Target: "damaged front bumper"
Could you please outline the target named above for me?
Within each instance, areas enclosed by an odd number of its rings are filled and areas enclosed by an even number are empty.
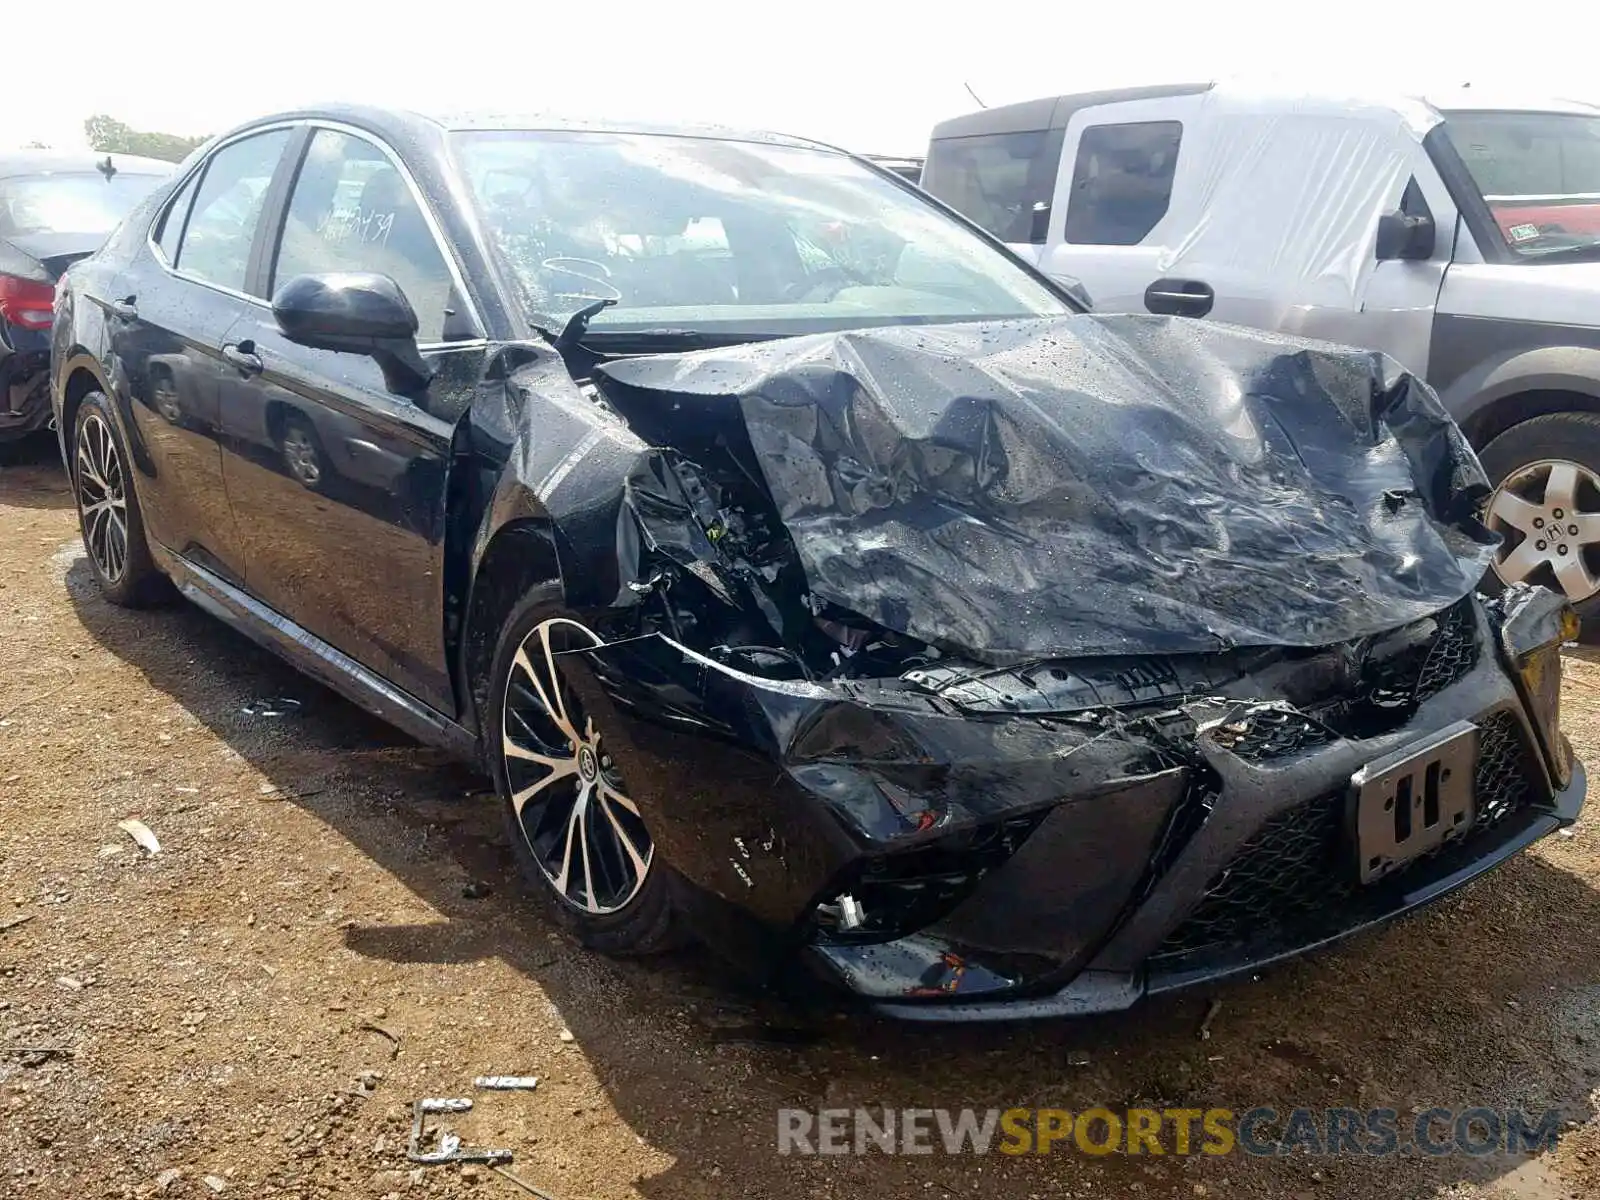
[[[1070,662],[976,680],[940,680],[936,672],[885,681],[779,682],[740,672],[656,633],[574,653],[592,669],[575,673],[587,704],[601,706],[647,778],[630,780],[661,852],[683,879],[681,899],[707,939],[741,959],[773,964],[797,954],[824,977],[900,1018],[974,1021],[1125,1009],[1142,996],[1234,974],[1310,950],[1434,900],[1579,815],[1586,779],[1557,730],[1559,655],[1568,611],[1553,598],[1522,593],[1491,611],[1471,596],[1405,635],[1410,641],[1379,662],[1372,645],[1293,653],[1220,684],[1167,668],[1160,659],[1125,662],[1088,689],[1106,702],[1063,709],[1062,691],[1083,690]],[[1353,781],[1368,766],[1453,729],[1470,740],[1471,794],[1459,829],[1363,885],[1357,860]]]

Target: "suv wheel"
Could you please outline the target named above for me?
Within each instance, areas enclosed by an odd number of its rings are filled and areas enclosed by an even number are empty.
[[[1514,426],[1491,441],[1479,456],[1495,488],[1485,507],[1485,523],[1504,538],[1492,570],[1500,584],[1522,581],[1545,585],[1564,594],[1585,619],[1600,615],[1600,415],[1564,411],[1533,418]]]
[[[559,661],[562,651],[598,646],[603,640],[580,622],[554,611],[536,595],[524,602],[505,624],[496,653],[485,729],[493,771],[515,857],[524,877],[542,894],[553,916],[592,948],[615,954],[646,954],[673,948],[682,943],[681,923],[672,905],[668,870],[658,856],[649,830],[629,792],[630,766],[571,688],[566,672],[583,668]]]
[[[74,434],[71,473],[83,544],[100,590],[113,603],[128,607],[147,606],[170,596],[170,585],[154,564],[149,551],[138,503],[133,491],[127,455],[105,395],[93,391],[84,398],[78,412]]]

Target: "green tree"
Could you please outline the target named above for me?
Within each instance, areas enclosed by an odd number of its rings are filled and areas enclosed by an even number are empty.
[[[112,153],[122,153],[177,162],[206,140],[205,136],[189,137],[168,133],[135,130],[126,124],[105,114],[98,114],[87,119],[84,124],[86,136],[92,149]]]

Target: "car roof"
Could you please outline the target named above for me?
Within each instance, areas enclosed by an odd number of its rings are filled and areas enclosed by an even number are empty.
[[[109,157],[116,170],[136,174],[166,175],[173,171],[175,164],[161,160],[113,152],[44,150],[40,149],[0,150],[0,178],[28,175],[67,172],[84,172],[96,170]]]
[[[1252,88],[1248,80],[1211,81],[1062,94],[986,109],[945,120],[934,127],[933,140],[1066,127],[1072,115],[1080,109],[1135,100],[1166,98],[1200,94],[1225,85],[1241,94]],[[1438,112],[1469,111],[1500,111],[1600,115],[1600,106],[1575,100],[1467,86],[1459,89],[1430,93],[1336,91],[1311,89],[1289,92],[1276,87],[1262,90],[1262,95],[1294,100],[1298,111],[1340,111],[1357,104],[1367,108],[1388,109],[1407,116],[1419,101]]]
[[[823,143],[779,133],[705,124],[663,122],[658,120],[611,118],[583,118],[545,112],[423,112],[414,110],[330,102],[256,118],[229,134],[255,126],[291,120],[319,120],[342,121],[369,129],[393,141],[461,131],[564,131],[643,134],[665,136],[695,137],[844,152]]]

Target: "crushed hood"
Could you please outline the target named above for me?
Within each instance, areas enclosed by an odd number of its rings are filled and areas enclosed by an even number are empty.
[[[1201,651],[1248,645],[1320,646],[1384,631],[1435,612],[1470,592],[1488,566],[1496,540],[1474,516],[1489,486],[1473,453],[1430,389],[1382,355],[1177,318],[1085,315],[1054,319],[874,329],[611,362],[596,371],[598,386],[627,413],[651,413],[640,436],[672,442],[674,426],[742,421],[761,474],[814,594],[901,633],[1002,664],[1049,657]]]

